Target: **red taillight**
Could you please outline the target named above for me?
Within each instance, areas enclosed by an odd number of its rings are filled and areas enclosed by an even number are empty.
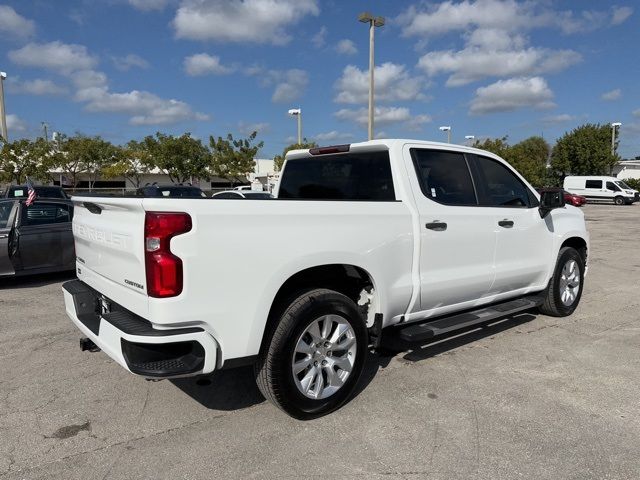
[[[159,298],[176,296],[181,293],[183,286],[182,260],[170,252],[170,241],[172,237],[188,232],[192,229],[191,217],[185,213],[161,212],[146,212],[145,221],[145,255],[147,290],[149,296]]]

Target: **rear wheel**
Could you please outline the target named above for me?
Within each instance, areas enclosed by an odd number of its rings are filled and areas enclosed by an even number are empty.
[[[277,325],[269,335],[255,366],[256,380],[259,388],[265,397],[294,418],[306,420],[319,417],[337,409],[351,398],[363,368],[368,351],[366,326],[354,302],[340,293],[325,289],[315,289],[301,294],[284,310]]]
[[[580,300],[583,288],[585,267],[583,258],[578,251],[570,247],[563,247],[560,251],[554,273],[545,292],[545,299],[543,304],[539,308],[540,312],[547,315],[557,317],[562,317],[570,315],[574,312],[578,305]]]
[[[625,203],[625,199],[621,196],[616,196],[614,199],[614,203],[617,205],[624,205]]]

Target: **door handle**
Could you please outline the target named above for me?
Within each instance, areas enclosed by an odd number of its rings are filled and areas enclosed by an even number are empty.
[[[439,221],[440,220],[435,220],[435,221],[425,224],[426,228],[431,230],[438,231],[445,231],[447,228],[447,223]]]
[[[498,225],[505,228],[512,228],[514,225],[514,221],[505,219],[498,222]]]

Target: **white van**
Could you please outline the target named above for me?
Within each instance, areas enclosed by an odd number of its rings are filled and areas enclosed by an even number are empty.
[[[639,200],[639,192],[631,188],[623,181],[614,177],[608,176],[567,176],[564,180],[564,189],[568,192],[586,197],[590,201],[612,201],[617,205],[630,204]]]

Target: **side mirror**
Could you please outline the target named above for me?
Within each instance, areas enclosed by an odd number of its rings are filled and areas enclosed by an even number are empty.
[[[563,208],[565,205],[564,193],[562,189],[549,190],[541,192],[540,205],[539,210],[541,218],[545,218],[549,213],[553,209]]]

